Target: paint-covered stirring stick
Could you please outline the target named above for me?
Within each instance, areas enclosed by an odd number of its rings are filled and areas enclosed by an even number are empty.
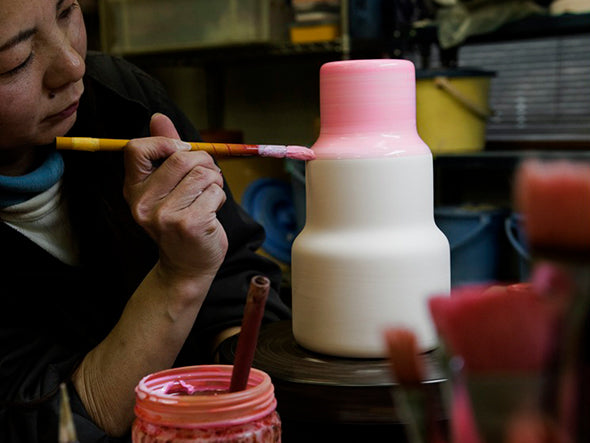
[[[74,425],[67,389],[65,383],[60,383],[60,405],[59,420],[58,443],[78,443],[78,441]]]
[[[246,389],[248,379],[255,352],[260,326],[264,312],[265,305],[267,300],[270,288],[270,281],[266,276],[257,275],[252,278],[250,284],[243,316],[242,325],[237,345],[229,391],[234,392]]]
[[[292,145],[269,145],[247,144],[210,143],[202,142],[190,142],[191,150],[202,150],[216,157],[249,156],[255,156],[279,158],[289,158],[299,160],[311,160],[315,159],[315,155],[314,151],[307,147]],[[84,137],[56,137],[56,148],[63,150],[94,151],[117,151],[123,149],[130,140],[118,139],[104,139]]]

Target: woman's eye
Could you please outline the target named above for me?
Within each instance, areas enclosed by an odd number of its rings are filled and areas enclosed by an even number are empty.
[[[2,76],[10,76],[15,75],[25,68],[31,61],[33,57],[33,52],[31,52],[27,58],[20,64],[14,68],[10,69],[10,70],[0,74]]]
[[[73,11],[75,9],[78,7],[78,3],[77,2],[73,2],[72,4],[67,7],[59,13],[59,17],[60,19],[64,19],[69,17]]]

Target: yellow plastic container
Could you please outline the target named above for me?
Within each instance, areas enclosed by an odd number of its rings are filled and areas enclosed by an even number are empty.
[[[487,121],[493,112],[489,107],[489,90],[491,79],[495,74],[494,72],[475,69],[459,69],[449,70],[420,70],[416,72],[417,129],[421,138],[430,148],[433,154],[444,153],[458,153],[480,151],[484,148]]]
[[[330,23],[325,24],[301,25],[292,26],[289,31],[290,33],[290,38],[291,42],[296,44],[303,43],[324,42],[333,41],[340,37],[340,28],[338,24]]]

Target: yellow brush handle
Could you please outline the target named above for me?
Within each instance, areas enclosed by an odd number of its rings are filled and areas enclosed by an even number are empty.
[[[129,140],[109,139],[102,139],[86,137],[56,137],[56,145],[57,149],[63,149],[87,151],[93,151],[104,150],[115,151],[120,150],[127,144]]]
[[[123,149],[130,140],[118,139],[108,139],[84,137],[56,137],[56,148],[61,149],[83,151],[117,151]],[[257,145],[233,144],[220,143],[190,142],[191,150],[198,150],[207,152],[212,155],[223,157],[230,156],[237,156],[256,155],[259,153]]]

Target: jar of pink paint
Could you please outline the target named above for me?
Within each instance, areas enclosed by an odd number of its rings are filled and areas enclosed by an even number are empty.
[[[132,438],[135,443],[195,442],[204,443],[211,442],[276,443],[281,441],[281,422],[276,409],[276,400],[274,394],[274,387],[268,374],[256,369],[251,369],[246,390],[229,393],[232,365],[203,365],[177,368],[154,373],[143,378],[136,387],[135,419],[132,431]]]

